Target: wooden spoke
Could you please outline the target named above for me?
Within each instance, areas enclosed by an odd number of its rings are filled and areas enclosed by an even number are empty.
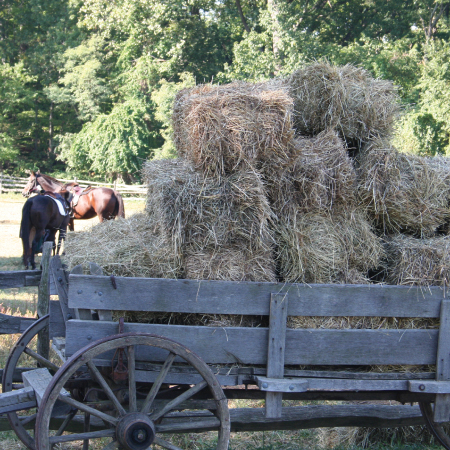
[[[57,429],[56,436],[60,436],[65,430],[67,426],[70,422],[75,416],[78,411],[75,407],[66,417],[58,430]]]
[[[84,419],[84,433],[90,432],[90,414],[86,413]],[[85,439],[83,442],[83,450],[89,450],[89,439]]]
[[[102,389],[114,405],[115,407],[121,415],[125,415],[126,411],[125,410],[105,380],[96,367],[92,361],[88,361],[87,364],[97,382],[101,385]]]
[[[127,348],[128,360],[128,373],[129,395],[129,412],[137,412],[137,401],[136,384],[135,369],[136,371],[135,362],[135,346],[130,346]]]
[[[202,381],[185,392],[179,396],[167,403],[165,407],[164,407],[159,411],[151,415],[151,419],[155,421],[163,416],[176,407],[176,406],[190,398],[197,393],[203,389],[208,385],[206,381]]]
[[[51,445],[59,443],[75,441],[82,440],[96,439],[108,437],[115,437],[115,429],[106,429],[104,430],[96,431],[92,432],[72,434],[57,436],[53,436],[49,437],[49,441]]]
[[[151,408],[153,402],[162,384],[164,379],[169,371],[172,364],[176,356],[174,353],[170,352],[169,355],[165,361],[161,370],[150,391],[147,396],[141,409],[141,413],[148,414]]]
[[[169,442],[162,439],[156,436],[154,440],[154,444],[169,450],[183,450],[179,447],[174,445]]]
[[[60,394],[58,397],[59,400],[72,406],[86,413],[88,413],[97,417],[115,426],[118,422],[120,420],[116,418],[95,409],[89,406],[71,398],[72,397],[65,396]]]
[[[29,423],[35,420],[37,415],[36,413],[29,416],[24,417],[20,422],[22,426],[24,426]]]
[[[59,368],[59,367],[42,356],[30,349],[30,348],[26,347],[24,350],[24,353],[30,356],[37,361],[40,365],[56,372]]]

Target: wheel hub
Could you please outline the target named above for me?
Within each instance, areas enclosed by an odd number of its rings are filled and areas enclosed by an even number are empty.
[[[152,421],[145,414],[134,412],[135,413],[130,413],[121,418],[116,429],[116,437],[120,444],[128,450],[145,450],[153,443],[155,436],[155,427]]]

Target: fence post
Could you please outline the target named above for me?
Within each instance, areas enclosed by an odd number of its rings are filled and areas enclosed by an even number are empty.
[[[3,171],[4,170],[0,171],[0,194],[2,194],[3,177]]]
[[[42,271],[40,283],[38,289],[38,301],[37,310],[38,318],[45,316],[49,311],[50,290],[49,285],[49,264],[53,246],[53,242],[44,242],[42,252],[41,264],[42,266]],[[49,340],[49,330],[46,326],[42,331],[38,333],[37,353],[47,359],[49,358],[49,349],[50,345]]]

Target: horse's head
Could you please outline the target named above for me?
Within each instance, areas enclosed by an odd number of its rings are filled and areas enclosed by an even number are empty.
[[[40,175],[39,171],[35,172],[31,171],[30,174],[27,184],[23,190],[22,193],[23,196],[28,198],[32,193],[36,193],[41,191],[41,187],[39,183],[38,178]]]

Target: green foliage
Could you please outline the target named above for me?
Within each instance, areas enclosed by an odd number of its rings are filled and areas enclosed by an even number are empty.
[[[5,169],[11,161],[15,159],[19,154],[19,150],[14,144],[14,140],[9,136],[5,133],[0,133],[0,168]]]
[[[163,79],[160,84],[161,84],[160,88],[156,90],[152,93],[152,99],[156,105],[155,119],[161,123],[161,134],[164,139],[164,143],[162,147],[155,149],[153,159],[163,159],[175,157],[177,153],[172,138],[173,133],[172,118],[173,105],[175,99],[176,93],[182,89],[195,86],[195,81],[193,77],[190,73],[184,73],[180,75],[181,80],[179,83],[169,82]]]
[[[91,172],[104,174],[111,178],[121,175],[124,179],[138,178],[143,160],[152,155],[153,151],[160,143],[155,132],[150,131],[148,126],[149,116],[148,106],[137,100],[132,99],[115,105],[110,113],[97,116],[96,120],[85,124],[80,133],[73,135],[66,135],[61,146],[60,158],[66,161],[68,168],[85,173]]]

